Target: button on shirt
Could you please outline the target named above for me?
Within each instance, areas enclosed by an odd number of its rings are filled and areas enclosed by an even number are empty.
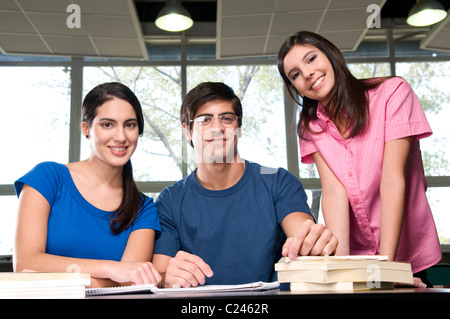
[[[302,163],[314,163],[310,154],[320,151],[330,168],[346,189],[350,205],[350,254],[379,254],[381,201],[380,189],[384,144],[389,141],[414,135],[414,142],[411,147],[406,169],[406,192],[403,222],[396,260],[410,262],[414,273],[430,267],[441,259],[440,247],[435,224],[425,193],[427,187],[419,145],[419,139],[430,136],[432,132],[421,106],[410,86],[404,79],[396,77],[384,82],[376,88],[368,91],[370,113],[368,126],[364,133],[352,138],[344,139],[328,116],[324,107],[319,103],[317,110],[317,119],[310,122],[310,128],[320,134],[306,134],[307,140],[300,139],[300,149]]]

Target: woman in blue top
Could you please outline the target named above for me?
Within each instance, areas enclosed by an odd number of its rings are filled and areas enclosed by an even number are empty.
[[[139,192],[133,178],[130,158],[137,146],[138,138],[143,132],[144,122],[141,106],[137,98],[131,90],[123,84],[113,82],[99,85],[87,94],[82,104],[82,131],[84,136],[91,141],[91,154],[87,160],[64,165],[52,162],[40,163],[15,183],[16,192],[19,198],[18,220],[14,256],[14,271],[32,270],[47,272],[79,271],[91,274],[91,286],[95,287],[128,284],[160,283],[161,277],[150,262],[152,257],[155,232],[161,231],[155,204],[152,199]]]

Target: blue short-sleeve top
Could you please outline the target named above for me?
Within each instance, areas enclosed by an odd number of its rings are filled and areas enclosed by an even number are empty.
[[[17,196],[19,196],[24,184],[31,186],[39,192],[48,202],[51,208],[48,221],[46,253],[62,256],[78,258],[120,261],[124,251],[130,234],[135,230],[142,229],[153,229],[158,232],[161,230],[156,206],[152,198],[142,194],[144,202],[133,224],[119,234],[114,234],[110,228],[110,218],[114,212],[107,211],[97,208],[84,199],[76,187],[67,166],[53,162],[44,162],[37,165],[22,177],[16,181],[14,185]]]

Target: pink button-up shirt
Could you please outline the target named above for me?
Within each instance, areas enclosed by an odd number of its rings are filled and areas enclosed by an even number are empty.
[[[403,222],[396,260],[410,262],[414,273],[427,268],[440,261],[441,253],[435,224],[425,193],[427,187],[418,140],[431,135],[431,130],[421,106],[410,86],[404,79],[398,77],[387,80],[377,88],[368,91],[370,115],[367,130],[354,138],[344,139],[328,116],[324,107],[319,103],[317,110],[318,119],[309,122],[313,131],[324,131],[320,134],[308,134],[308,140],[300,139],[300,149],[302,163],[313,163],[311,154],[320,151],[328,165],[346,189],[350,205],[350,254],[379,254],[381,201],[380,189],[384,144],[389,141],[414,135],[415,139],[410,151],[406,170],[406,192]]]

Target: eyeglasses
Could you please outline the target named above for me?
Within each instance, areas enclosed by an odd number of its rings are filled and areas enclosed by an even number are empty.
[[[198,125],[204,127],[208,127],[212,125],[214,120],[218,118],[223,126],[232,126],[235,124],[239,117],[234,114],[222,114],[217,117],[215,117],[208,115],[203,115],[189,121],[189,123],[194,122],[195,125]]]

